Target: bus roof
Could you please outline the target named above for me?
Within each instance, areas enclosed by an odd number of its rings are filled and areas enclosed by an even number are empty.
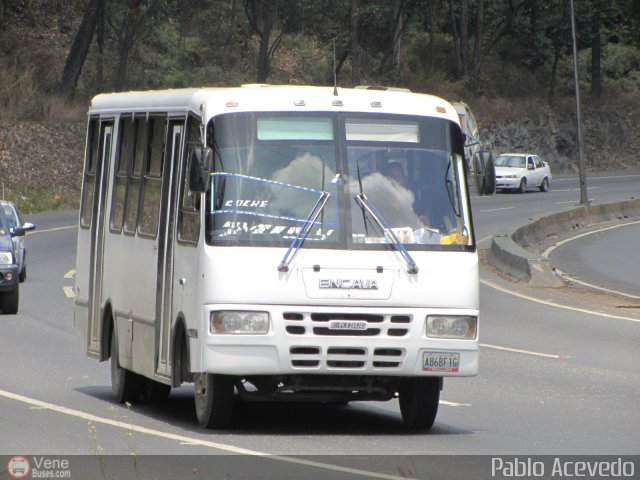
[[[234,112],[284,111],[336,111],[382,113],[416,115],[445,118],[459,124],[458,114],[450,103],[438,97],[430,95],[413,93],[402,89],[360,88],[337,88],[334,96],[334,87],[295,86],[279,85],[246,85],[239,87],[216,87],[146,91],[100,94],[92,99],[89,114],[106,114],[124,112],[194,112],[202,116],[205,121],[217,115]]]

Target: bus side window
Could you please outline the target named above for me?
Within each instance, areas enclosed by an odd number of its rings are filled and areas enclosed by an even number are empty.
[[[94,118],[90,120],[88,128],[87,149],[85,155],[85,168],[83,180],[80,221],[81,227],[86,228],[90,227],[92,221],[93,207],[93,201],[95,189],[96,167],[98,157],[99,143],[99,127],[100,123],[98,118]]]
[[[161,202],[162,178],[165,138],[166,120],[166,116],[149,116],[148,129],[149,136],[147,137],[148,149],[148,158],[144,175],[143,176],[143,187],[141,213],[141,217],[139,220],[139,231],[140,235],[156,238],[158,230]]]
[[[199,134],[200,121],[196,118],[190,115],[187,122],[187,144],[183,154],[187,156],[182,160],[182,181],[180,199],[178,229],[178,241],[194,245],[198,242],[200,230],[200,195],[189,190],[189,170],[191,158],[191,153],[194,147],[201,145]]]
[[[112,202],[110,222],[110,228],[113,233],[120,233],[123,228],[128,176],[130,171],[130,165],[133,159],[134,153],[133,130],[133,123],[132,116],[121,116],[118,134],[118,143],[116,149],[115,174],[115,178],[112,195]]]
[[[140,190],[142,169],[146,147],[146,116],[144,115],[136,115],[134,119],[133,137],[135,140],[133,148],[134,154],[134,161],[133,168],[130,174],[128,185],[128,193],[125,214],[124,232],[131,235],[135,234],[138,218],[138,213],[140,201]]]

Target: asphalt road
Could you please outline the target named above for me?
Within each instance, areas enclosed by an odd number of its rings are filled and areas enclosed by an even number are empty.
[[[326,405],[252,404],[241,408],[234,430],[213,432],[200,429],[195,418],[191,387],[174,390],[168,402],[141,406],[118,405],[111,400],[109,366],[84,356],[82,345],[73,328],[73,301],[63,289],[74,285],[76,213],[70,211],[29,217],[39,228],[29,236],[29,277],[22,286],[19,315],[0,315],[0,455],[58,455],[76,462],[76,470],[90,472],[74,478],[444,478],[473,478],[488,465],[488,458],[455,461],[453,470],[448,456],[430,461],[428,455],[631,455],[640,453],[640,412],[636,406],[640,391],[640,320],[629,313],[607,314],[591,303],[589,294],[557,296],[559,292],[529,289],[526,285],[512,283],[488,269],[483,269],[481,289],[481,374],[475,378],[446,380],[436,425],[427,433],[409,433],[402,428],[397,402],[355,403],[345,406]],[[487,198],[474,198],[474,217],[480,248],[488,248],[492,234],[524,217],[569,207],[580,199],[576,176],[556,178],[549,193],[500,194]],[[592,202],[603,203],[640,196],[640,172],[589,175],[589,195]],[[595,270],[623,282],[630,265],[620,263],[610,271]],[[638,242],[631,243],[623,237],[615,249],[634,257]],[[580,252],[591,247],[578,241],[567,250]],[[4,461],[0,456],[0,479],[8,478],[2,469]],[[583,256],[576,256],[579,266],[585,263]]]
[[[637,252],[640,247],[640,221],[636,220],[623,225],[604,226],[584,236],[575,239],[562,245],[553,251],[550,256],[553,264],[566,274],[568,279],[622,294],[640,300],[640,256]]]

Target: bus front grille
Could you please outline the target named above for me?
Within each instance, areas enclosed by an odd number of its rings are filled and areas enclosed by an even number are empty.
[[[282,319],[284,323],[286,332],[290,335],[303,336],[312,336],[361,337],[402,337],[408,335],[412,321],[412,317],[408,315],[392,315],[361,313],[321,313],[285,312]]]
[[[311,346],[291,346],[289,351],[292,368],[299,369],[316,370],[323,366],[329,369],[363,369],[369,366],[376,370],[400,369],[404,361],[406,353],[404,349],[379,347],[372,350],[359,346],[346,347],[342,346],[332,346],[323,351],[321,347]]]

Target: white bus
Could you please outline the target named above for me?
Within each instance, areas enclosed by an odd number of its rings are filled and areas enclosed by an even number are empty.
[[[196,416],[203,427],[221,428],[232,424],[234,400],[304,400],[339,402],[398,399],[403,422],[411,428],[430,428],[436,416],[444,377],[474,376],[478,370],[478,262],[464,164],[463,139],[455,108],[440,98],[402,91],[253,85],[234,88],[210,88],[105,94],[96,96],[90,105],[78,235],[74,321],[89,356],[111,363],[112,389],[118,401],[132,403],[167,399],[171,388],[193,382]]]

